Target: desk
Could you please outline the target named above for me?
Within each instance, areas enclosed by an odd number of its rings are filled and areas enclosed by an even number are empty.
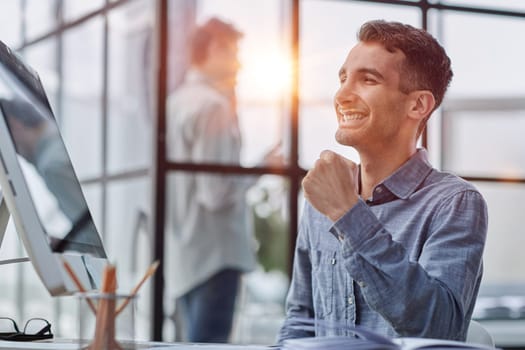
[[[217,344],[204,344],[182,343],[151,342],[143,341],[138,341],[134,343],[135,347],[130,347],[125,343],[122,344],[124,349],[149,350],[149,349],[156,350],[240,350],[268,350],[272,348],[270,346],[254,345]],[[33,350],[79,350],[79,345],[76,341],[61,339],[51,341],[29,342],[0,341],[0,349],[20,350],[24,349]]]

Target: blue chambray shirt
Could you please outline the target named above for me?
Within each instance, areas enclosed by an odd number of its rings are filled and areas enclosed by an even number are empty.
[[[477,296],[482,274],[482,256],[487,232],[487,209],[484,199],[474,186],[454,175],[433,169],[429,163],[425,149],[420,150],[389,177],[375,187],[372,199],[361,200],[335,223],[306,203],[300,224],[296,245],[292,280],[286,303],[286,319],[279,335],[278,343],[289,338],[352,334],[344,327],[359,325],[389,337],[422,337],[464,340]],[[296,322],[297,318],[328,321],[342,327],[331,328],[316,326],[314,331]]]

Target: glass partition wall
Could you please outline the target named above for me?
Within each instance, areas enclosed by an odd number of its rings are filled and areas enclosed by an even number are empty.
[[[487,199],[490,219],[481,296],[475,316],[481,319],[524,319],[525,259],[520,250],[523,236],[519,219],[525,194],[525,147],[522,135],[525,125],[524,49],[517,38],[525,27],[525,7],[522,1],[471,0],[467,1],[335,0],[126,0],[85,2],[80,0],[19,0],[1,4],[0,39],[19,52],[41,75],[90,207],[109,254],[118,265],[121,287],[130,289],[153,259],[169,262],[169,232],[165,231],[178,190],[169,179],[182,174],[218,175],[257,180],[245,195],[257,261],[256,270],[244,276],[237,304],[231,341],[237,343],[272,343],[284,315],[284,304],[302,199],[299,182],[323,149],[333,149],[358,162],[358,154],[337,144],[334,139],[336,123],[331,100],[338,86],[337,71],[355,40],[356,31],[363,21],[379,18],[400,21],[427,29],[444,45],[452,59],[455,76],[442,108],[433,115],[420,145],[427,147],[434,165],[473,181]],[[167,142],[166,99],[182,82],[189,66],[187,45],[193,28],[211,17],[223,18],[244,33],[239,45],[240,68],[236,90],[239,133],[242,144],[239,162],[191,162],[172,156]],[[56,335],[67,337],[74,333],[75,310],[73,297],[50,298],[40,285],[30,264],[0,265],[4,277],[0,282],[0,304],[6,315],[22,320],[39,315],[52,320]],[[164,266],[140,293],[137,334],[141,339],[178,339],[169,263]],[[11,224],[0,250],[0,259],[25,255]],[[260,162],[266,152],[279,144],[287,162],[280,167],[268,167]]]
[[[111,261],[117,265],[120,290],[129,291],[137,283],[153,260],[153,237],[151,228],[152,166],[154,119],[152,104],[153,49],[156,3],[148,0],[120,1],[110,4],[103,0],[96,1],[22,0],[2,4],[2,14],[6,15],[1,24],[0,39],[19,52],[23,57],[39,74],[44,85],[90,209]],[[29,263],[1,265],[2,273],[9,277],[1,280],[0,301],[4,315],[22,322],[32,317],[43,317],[51,321],[53,331],[57,337],[73,338],[77,337],[77,303],[74,296],[50,298]],[[140,291],[136,333],[139,339],[150,339],[152,282]],[[1,258],[26,256],[11,223],[0,251]]]

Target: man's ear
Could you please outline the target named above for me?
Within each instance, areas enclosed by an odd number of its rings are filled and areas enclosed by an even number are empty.
[[[410,107],[407,115],[411,118],[416,119],[421,121],[429,116],[433,110],[435,105],[435,99],[433,95],[430,91],[426,90],[417,90],[410,93],[411,99]]]

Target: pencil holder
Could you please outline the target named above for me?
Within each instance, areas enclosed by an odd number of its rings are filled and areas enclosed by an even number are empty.
[[[136,295],[101,293],[82,293],[78,295],[78,301],[79,349],[100,350],[135,350],[135,327]]]

